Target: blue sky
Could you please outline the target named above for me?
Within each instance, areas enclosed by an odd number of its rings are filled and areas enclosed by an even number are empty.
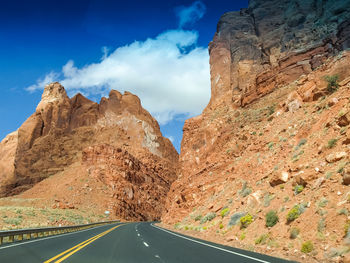
[[[34,111],[40,100],[45,81],[57,80],[62,82],[71,96],[80,91],[92,100],[97,101],[108,94],[109,89],[114,88],[121,91],[128,90],[141,97],[143,106],[153,114],[160,123],[163,135],[171,138],[177,150],[180,150],[183,123],[186,118],[199,114],[208,102],[210,94],[209,73],[207,46],[215,33],[218,20],[223,13],[240,9],[247,6],[247,1],[172,1],[145,1],[59,0],[1,1],[0,16],[0,110],[1,120],[0,138],[17,129]]]

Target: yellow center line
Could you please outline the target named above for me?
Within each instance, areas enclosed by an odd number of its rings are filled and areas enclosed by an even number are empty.
[[[64,255],[65,256],[55,262],[56,263],[62,262],[62,261],[78,251],[89,244],[101,237],[107,234],[122,225],[118,225],[99,234],[86,240],[71,248],[66,250],[65,251],[46,261],[43,263],[49,263],[60,257]],[[66,256],[65,254],[67,254]],[[73,250],[75,251],[72,251]],[[71,251],[73,252],[70,252]]]

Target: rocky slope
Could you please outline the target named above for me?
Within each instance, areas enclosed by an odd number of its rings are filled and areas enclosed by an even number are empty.
[[[64,88],[58,82],[46,86],[35,113],[26,120],[16,132],[8,136],[2,141],[0,147],[1,155],[0,166],[5,167],[1,171],[1,196],[7,196],[17,194],[29,189],[31,190],[21,196],[46,199],[58,206],[68,206],[75,207],[84,206],[84,194],[79,197],[79,191],[74,193],[73,197],[77,195],[77,201],[68,193],[59,188],[68,185],[64,180],[53,184],[46,184],[47,188],[43,190],[39,182],[49,177],[60,176],[64,178],[82,176],[75,187],[80,189],[84,188],[86,181],[91,180],[90,184],[100,187],[101,182],[105,187],[103,196],[104,202],[100,203],[92,201],[100,210],[105,209],[112,211],[113,216],[126,219],[143,220],[153,220],[159,218],[163,205],[165,196],[172,182],[176,177],[178,155],[170,141],[162,136],[157,122],[147,111],[142,108],[139,97],[127,92],[123,95],[113,89],[107,98],[102,98],[99,104],[89,100],[79,93],[72,98],[68,97]],[[132,212],[128,211],[132,207]]]
[[[350,206],[349,171],[349,153],[350,135],[348,130],[350,103],[350,52],[345,50],[350,47],[349,33],[350,1],[259,1],[249,1],[249,7],[238,12],[230,12],[221,17],[213,40],[209,46],[210,55],[212,96],[210,102],[201,115],[185,122],[180,158],[181,170],[168,195],[165,212],[162,217],[163,224],[198,236],[227,244],[306,262],[320,262],[339,261],[350,249],[346,230]],[[266,226],[266,214],[273,210],[279,219],[275,226]],[[305,249],[311,243],[314,249]]]

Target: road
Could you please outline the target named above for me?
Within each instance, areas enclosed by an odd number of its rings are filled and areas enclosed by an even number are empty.
[[[43,262],[48,263],[52,262],[97,263],[111,262],[130,263],[204,263],[208,262],[219,263],[233,262],[242,263],[247,263],[288,262],[288,261],[230,247],[220,245],[182,235],[163,229],[157,227],[150,223],[120,223],[102,226],[78,232],[49,237],[0,246],[0,262],[9,262],[14,263],[21,262],[32,263]]]

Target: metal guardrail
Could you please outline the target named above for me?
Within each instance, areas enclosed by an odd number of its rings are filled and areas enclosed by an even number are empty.
[[[24,229],[5,231],[0,231],[0,245],[11,242],[24,240],[28,240],[34,238],[50,236],[67,233],[74,232],[98,226],[110,224],[120,222],[118,219],[114,221],[109,221],[80,225],[70,226],[54,227],[38,228],[28,229]]]

